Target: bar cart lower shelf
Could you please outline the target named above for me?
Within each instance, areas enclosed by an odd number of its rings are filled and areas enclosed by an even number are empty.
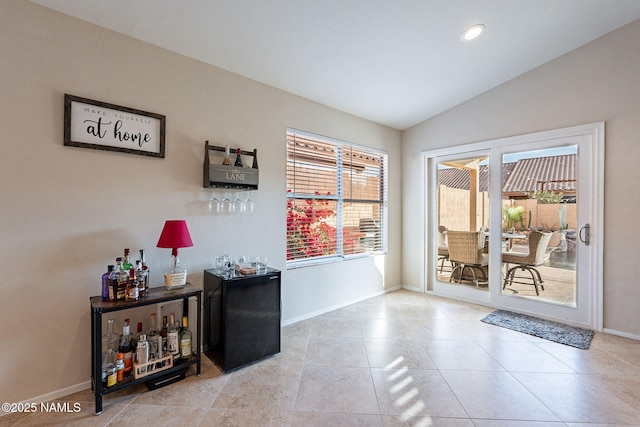
[[[196,364],[196,376],[201,374],[201,300],[202,290],[188,283],[184,288],[169,291],[164,288],[151,288],[149,293],[136,302],[116,301],[118,302],[104,301],[101,296],[95,296],[90,298],[92,312],[91,323],[91,339],[92,367],[91,376],[92,390],[95,395],[95,414],[99,415],[102,411],[102,399],[104,395],[138,384],[149,382],[158,387],[177,380],[183,378],[188,367]],[[102,314],[171,301],[183,300],[183,315],[188,316],[189,298],[195,298],[197,310],[196,347],[194,354],[189,360],[174,360],[174,367],[136,379],[132,375],[119,384],[105,389],[102,385]]]

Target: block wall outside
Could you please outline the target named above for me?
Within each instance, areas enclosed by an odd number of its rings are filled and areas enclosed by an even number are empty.
[[[562,211],[566,222],[565,228],[577,230],[577,204],[538,204],[535,199],[525,199],[523,200],[503,200],[503,207],[514,206],[520,206],[524,208],[523,222],[526,229],[529,225],[536,228],[556,231],[560,229],[560,220]],[[469,213],[470,199],[468,190],[438,186],[438,225],[443,225],[452,230],[470,230],[470,218]],[[481,191],[478,195],[477,212],[477,227],[483,226],[489,229],[489,194]],[[516,228],[521,226],[517,223]]]

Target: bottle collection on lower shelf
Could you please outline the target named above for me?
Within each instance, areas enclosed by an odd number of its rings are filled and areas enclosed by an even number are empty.
[[[151,313],[150,328],[145,334],[142,330],[142,322],[137,323],[137,333],[130,333],[130,319],[125,319],[122,334],[115,334],[114,329],[115,320],[111,319],[107,320],[107,332],[102,338],[102,388],[109,388],[127,381],[132,377],[138,379],[170,368],[180,361],[188,361],[193,355],[193,344],[192,333],[188,327],[188,316],[183,316],[182,325],[175,318],[174,312],[169,315],[169,320],[163,315],[163,329],[157,329],[156,313]]]

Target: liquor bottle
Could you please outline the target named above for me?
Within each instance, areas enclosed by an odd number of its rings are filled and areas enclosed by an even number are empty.
[[[117,359],[115,367],[116,369],[116,382],[120,382],[124,380],[124,371],[125,367],[124,360],[124,354],[122,353],[118,353],[117,355]]]
[[[111,357],[111,350],[109,347],[109,340],[106,334],[102,336],[102,388],[107,388],[107,372],[109,369],[109,363],[113,363]]]
[[[109,277],[109,283],[110,281],[109,290],[109,300],[114,301],[118,300],[117,293],[118,295],[119,276],[122,262],[122,258],[118,257],[116,260],[116,265],[112,271]]]
[[[147,332],[147,339],[149,342],[149,347],[150,359],[156,359],[160,358],[158,348],[158,337],[160,336],[160,332],[157,328],[157,317],[155,313],[151,313],[150,328]]]
[[[124,370],[124,375],[125,377],[130,375],[132,370],[132,356],[133,350],[131,346],[131,339],[129,323],[129,319],[125,319],[125,323],[123,327],[123,333],[121,337],[118,351],[123,354]]]
[[[177,327],[176,329],[175,318],[175,314],[170,312],[169,318],[169,322],[167,326],[167,352],[171,354],[175,359],[180,356],[179,339],[179,332]]]
[[[118,349],[120,339],[119,335],[114,332],[114,327],[115,323],[114,319],[108,319],[107,324],[107,333],[103,337],[104,341],[103,342],[103,351],[106,347],[116,353]]]
[[[141,366],[138,368],[140,373],[143,373],[147,371],[147,364],[149,361],[149,344],[147,338],[145,334],[141,334],[139,337],[136,348],[136,363]]]
[[[114,265],[108,265],[108,271],[102,275],[102,296],[103,300],[107,300],[110,299],[109,278],[114,268]]]
[[[143,323],[138,321],[136,331],[132,336],[131,344],[133,349],[137,348],[137,344],[139,340],[141,335],[143,335],[143,331],[142,326],[143,328]]]
[[[136,265],[135,270],[136,278],[138,286],[138,291],[139,297],[143,297],[144,296],[146,292],[144,276],[145,273],[142,268],[142,261],[140,260],[136,260]]]
[[[103,381],[103,387],[107,388],[111,387],[115,385],[117,381],[117,375],[116,366],[113,360],[113,350],[107,349],[104,353],[102,369]]]
[[[130,250],[129,248],[125,248],[124,251],[123,269],[124,269],[127,271],[129,271],[133,266],[130,261]]]
[[[162,338],[159,334],[156,338],[156,345],[158,349],[157,360],[160,360],[162,359],[167,355],[163,352],[162,347]],[[167,361],[166,360],[161,362],[160,361],[155,364],[156,368],[160,368],[166,365]]]
[[[162,344],[161,349],[163,354],[167,354],[167,333],[168,329],[167,324],[167,316],[163,316],[162,320],[163,324],[163,326],[160,332],[160,335],[162,340]]]
[[[143,276],[144,280],[145,294],[148,293],[149,289],[149,278],[150,272],[148,267],[146,263],[145,254],[143,249],[140,249],[139,251],[142,264]]]
[[[229,145],[226,145],[225,148],[225,153],[222,164],[225,165],[231,166],[230,151]]]
[[[132,267],[129,272],[129,278],[127,282],[126,288],[125,299],[127,301],[137,301],[139,298],[139,291],[138,284],[135,273],[135,269]]]
[[[124,259],[120,258],[121,261],[119,265],[120,266],[118,278],[117,289],[117,300],[121,301],[126,300],[126,289],[129,278],[129,270],[124,268]]]
[[[254,154],[253,159],[252,168],[257,169],[258,169],[257,153],[257,149],[254,149]]]
[[[240,148],[237,148],[236,151],[237,156],[235,161],[234,166],[239,167],[243,167],[243,163],[241,158],[241,154],[242,152]]]
[[[186,360],[190,358],[192,353],[192,333],[188,327],[188,317],[183,315],[182,322],[182,328],[180,338],[180,357]]]

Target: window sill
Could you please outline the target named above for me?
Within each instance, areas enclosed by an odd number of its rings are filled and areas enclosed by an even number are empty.
[[[307,267],[330,264],[335,263],[364,258],[373,257],[379,255],[383,255],[387,252],[370,253],[372,252],[364,252],[360,253],[341,256],[334,256],[321,258],[307,259],[288,261],[286,265],[286,269],[289,270]]]

